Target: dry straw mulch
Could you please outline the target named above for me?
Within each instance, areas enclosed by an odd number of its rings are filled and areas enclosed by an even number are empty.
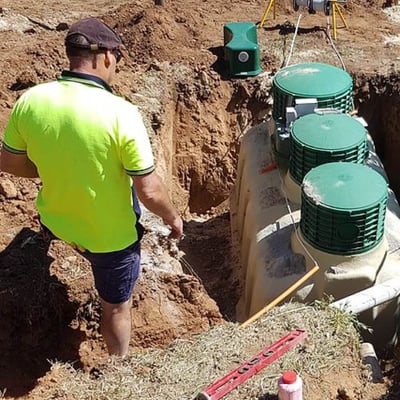
[[[73,369],[69,364],[53,363],[51,374],[57,376],[56,384],[46,398],[94,400],[116,400],[129,399],[152,400],[193,400],[199,392],[240,365],[294,329],[304,329],[308,335],[305,342],[297,345],[280,358],[249,379],[223,398],[225,400],[276,399],[277,379],[284,370],[293,369],[310,380],[318,380],[321,375],[333,370],[359,371],[358,345],[359,339],[351,316],[342,313],[336,309],[324,307],[319,304],[310,306],[294,303],[289,303],[274,309],[254,323],[244,328],[237,324],[229,323],[217,326],[207,332],[187,338],[177,340],[166,348],[133,353],[124,360],[112,359],[101,368],[100,375],[95,378],[91,375]],[[304,380],[305,399],[310,382]]]

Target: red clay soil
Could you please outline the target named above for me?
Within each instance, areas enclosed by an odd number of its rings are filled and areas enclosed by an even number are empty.
[[[238,289],[230,252],[230,224],[226,202],[234,181],[240,136],[247,127],[266,116],[262,113],[268,102],[251,78],[247,81],[229,79],[224,73],[221,61],[224,23],[236,21],[260,21],[267,3],[260,0],[235,1],[219,0],[167,0],[165,7],[156,7],[152,1],[103,1],[94,0],[61,2],[50,0],[40,2],[3,0],[0,10],[0,41],[2,64],[0,72],[0,128],[3,129],[14,102],[23,91],[37,83],[55,78],[67,65],[63,47],[63,39],[68,25],[83,16],[99,15],[121,34],[131,56],[131,62],[121,65],[114,86],[116,92],[132,100],[147,103],[146,115],[154,142],[162,146],[166,161],[160,162],[159,169],[166,177],[175,203],[185,217],[186,238],[176,247],[167,242],[157,227],[144,241],[143,273],[133,297],[133,329],[132,347],[162,346],[177,337],[205,330],[225,320],[234,320]],[[99,308],[89,266],[78,254],[61,242],[46,243],[40,235],[34,200],[41,182],[16,178],[0,172],[0,389],[7,387],[6,397],[30,399],[29,392],[50,368],[47,360],[75,361],[76,366],[89,370],[107,355],[98,330]],[[350,72],[368,75],[398,73],[400,52],[394,44],[384,44],[384,37],[393,38],[399,35],[400,27],[386,18],[382,11],[383,3],[352,1],[347,4],[345,15],[349,28],[339,30],[338,48],[348,55],[345,61]],[[258,31],[262,52],[261,63],[264,71],[272,73],[283,66],[279,51],[287,48],[292,35],[285,37],[285,29],[291,29],[298,19],[289,2],[277,2],[276,20],[270,16],[264,28]],[[317,47],[317,51],[333,53],[325,34],[326,16],[305,14],[302,20],[301,41]],[[396,386],[386,389],[386,384],[377,386],[366,400],[379,399],[389,389],[395,394]],[[278,43],[273,51],[268,49],[267,43]],[[335,379],[351,380],[348,374]],[[301,57],[299,47],[292,56]],[[337,399],[357,399],[338,395]]]

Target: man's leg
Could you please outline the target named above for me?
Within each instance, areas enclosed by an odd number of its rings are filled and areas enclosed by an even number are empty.
[[[116,355],[124,357],[128,354],[129,345],[131,334],[131,300],[118,304],[112,304],[100,299],[102,308],[101,327],[101,332],[106,343],[110,355]]]
[[[87,251],[81,254],[91,262],[91,264],[96,288],[100,298],[102,310],[101,323],[101,332],[106,343],[110,355],[127,356],[131,334],[131,296],[140,271],[140,243],[136,242],[123,250],[107,253],[91,253]]]

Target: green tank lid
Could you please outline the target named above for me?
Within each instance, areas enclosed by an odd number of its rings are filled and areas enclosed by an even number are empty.
[[[352,105],[352,92],[353,84],[352,77],[344,70],[329,64],[317,63],[300,63],[283,68],[277,72],[273,79],[272,92],[274,101],[273,104],[273,117],[275,121],[281,120],[285,121],[286,107],[295,106],[295,98],[317,98],[318,108],[332,108],[345,113],[351,111]]]
[[[321,165],[311,170],[304,178],[302,186],[302,198],[300,228],[306,240],[319,249],[329,253],[346,255],[362,253],[373,248],[381,242],[384,232],[384,225],[388,192],[386,180],[377,172],[366,165],[346,162],[334,162]]]
[[[364,126],[357,120],[346,114],[339,113],[319,114],[313,113],[304,116],[294,121],[291,127],[289,169],[292,176],[297,183],[301,184],[303,177],[313,168],[324,163],[339,161],[345,161],[359,163],[363,163],[367,152],[367,132]]]
[[[340,95],[345,91],[352,88],[352,77],[344,70],[328,64],[318,63],[302,63],[285,67],[278,71],[274,78],[274,84],[283,91],[298,97],[309,98],[313,97],[320,98],[325,98]]]

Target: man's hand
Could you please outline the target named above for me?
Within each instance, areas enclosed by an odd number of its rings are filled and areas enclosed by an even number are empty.
[[[147,175],[134,177],[133,180],[136,192],[140,200],[148,210],[162,218],[163,222],[171,228],[169,238],[174,239],[180,239],[183,234],[183,222],[176,209],[172,204],[165,186],[161,179],[155,171]]]
[[[183,235],[183,222],[181,217],[177,216],[170,222],[163,220],[164,224],[170,226],[171,230],[169,237],[171,239],[181,239]]]

